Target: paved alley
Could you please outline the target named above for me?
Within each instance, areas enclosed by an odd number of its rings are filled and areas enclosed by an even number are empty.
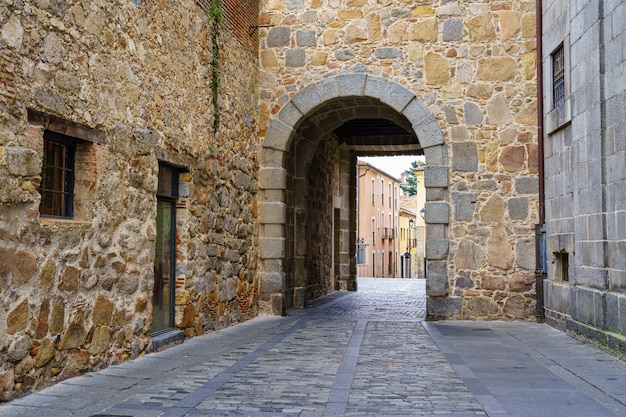
[[[302,310],[292,310],[287,317],[261,317],[221,331],[188,340],[181,345],[94,373],[72,379],[0,406],[0,416],[92,417],[275,416],[296,417],[361,416],[398,417],[403,416],[576,417],[626,416],[626,363],[547,326],[529,322],[424,322],[425,310],[424,281],[416,279],[360,279],[358,293],[335,293]]]

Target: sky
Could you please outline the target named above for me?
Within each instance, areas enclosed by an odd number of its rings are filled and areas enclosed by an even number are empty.
[[[369,163],[373,166],[399,179],[402,173],[411,167],[411,163],[419,159],[423,160],[423,156],[409,155],[411,156],[401,156],[379,157],[359,157],[360,160],[363,160]]]

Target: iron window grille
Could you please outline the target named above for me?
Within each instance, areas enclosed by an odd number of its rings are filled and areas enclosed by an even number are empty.
[[[74,184],[75,174],[74,167],[75,163],[76,141],[69,137],[49,131],[44,131],[44,149],[42,173],[42,178],[39,190],[41,195],[40,212],[41,216],[72,218],[74,213]]]
[[[566,99],[565,94],[565,61],[564,46],[560,45],[552,54],[552,85],[553,109],[561,112],[564,108]]]

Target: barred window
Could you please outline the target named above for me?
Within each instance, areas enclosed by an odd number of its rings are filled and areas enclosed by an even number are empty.
[[[552,59],[552,85],[553,109],[558,110],[562,110],[565,105],[565,64],[564,47],[562,43],[551,55]]]
[[[76,147],[76,141],[69,137],[49,131],[44,131],[44,151],[42,173],[42,178],[39,191],[41,195],[40,214],[44,216],[72,218],[74,213],[74,167]]]

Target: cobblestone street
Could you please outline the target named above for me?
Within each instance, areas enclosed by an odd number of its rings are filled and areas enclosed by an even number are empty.
[[[0,416],[92,417],[129,416],[137,417],[264,416],[320,417],[325,416],[530,416],[626,416],[626,364],[547,326],[526,322],[463,322],[425,323],[424,280],[360,279],[358,293],[336,293],[317,301],[306,309],[290,311],[288,317],[263,317],[207,335],[187,340],[184,344],[91,374],[65,381],[42,391],[0,406]]]

